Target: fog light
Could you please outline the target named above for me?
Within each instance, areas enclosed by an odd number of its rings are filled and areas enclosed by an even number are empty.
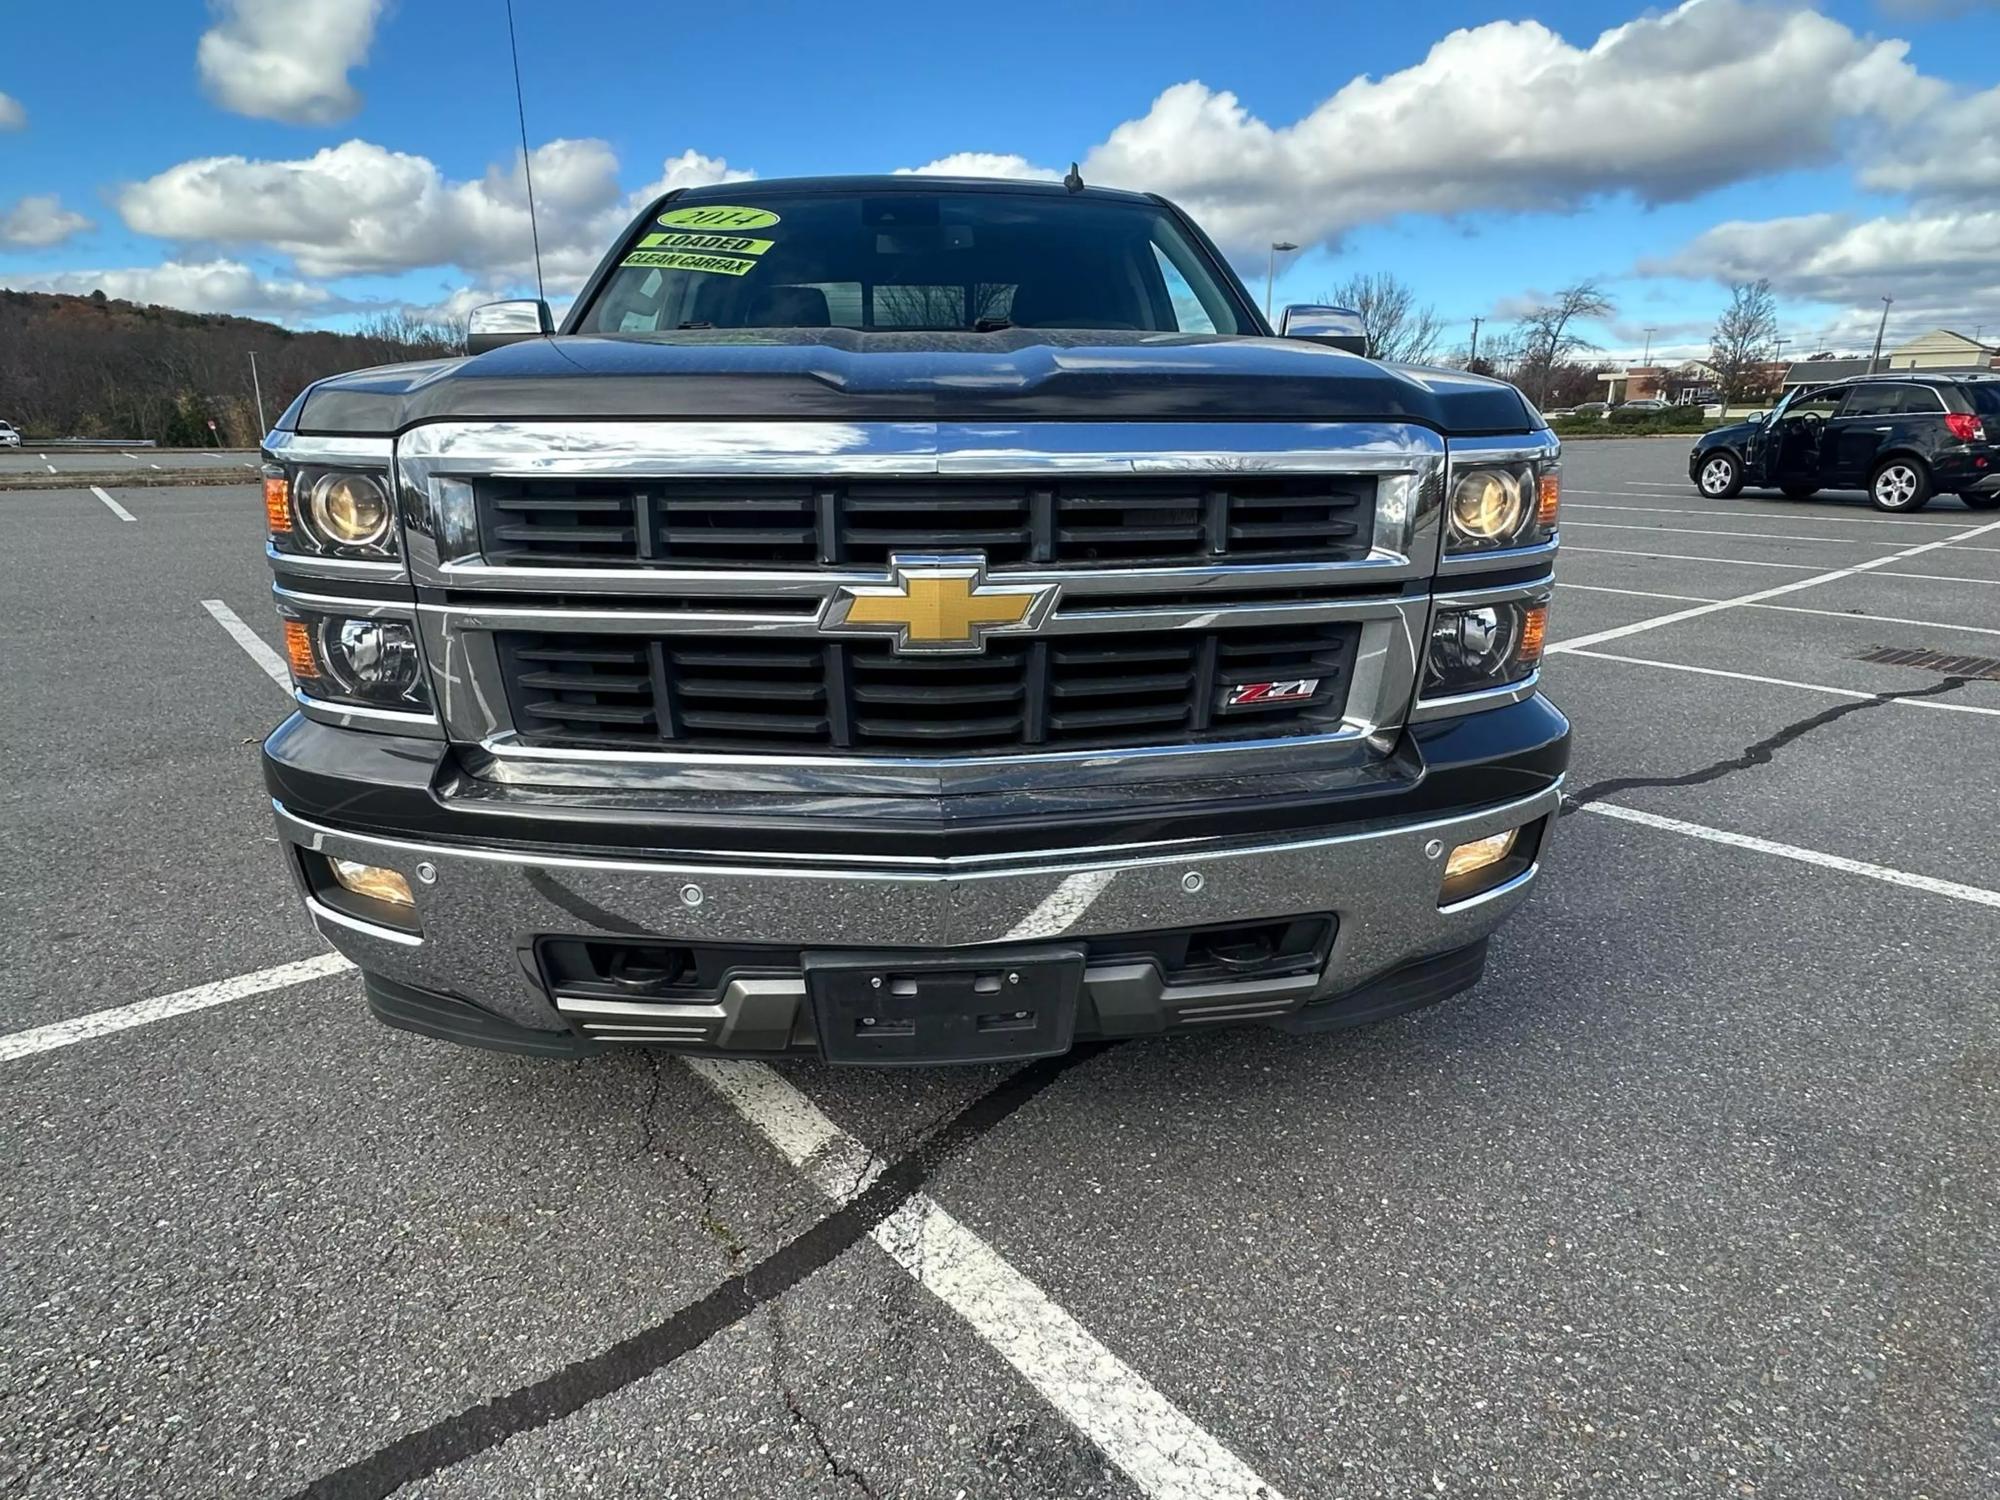
[[[1519,835],[1519,829],[1511,829],[1461,844],[1452,850],[1446,861],[1444,877],[1447,882],[1462,878],[1498,863],[1507,857],[1514,847]]]
[[[335,880],[345,889],[359,896],[395,905],[414,907],[413,896],[407,879],[397,871],[339,858],[329,858],[329,864]]]

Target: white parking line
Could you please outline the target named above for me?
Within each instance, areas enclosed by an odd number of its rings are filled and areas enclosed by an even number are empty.
[[[135,454],[127,452],[120,452],[122,456],[134,462],[139,462]]]
[[[127,522],[134,522],[137,518],[103,489],[96,486],[91,486],[91,492],[120,519]]]
[[[45,467],[50,474],[54,474],[58,472],[56,466],[45,461]]]
[[[1614,523],[1568,520],[1565,525],[1572,528],[1613,529],[1625,531],[1642,531],[1666,535],[1694,535],[1766,540],[1779,540],[1862,547],[1879,545],[1876,541],[1866,538],[1850,538],[1680,527],[1667,525],[1644,525],[1632,523]]]
[[[68,1020],[0,1036],[0,1062],[10,1061],[195,1011],[258,995],[350,969],[351,962],[337,953],[324,954],[121,1006],[101,1010]]]
[[[918,1193],[871,1232],[876,1243],[909,1275],[954,1311],[1141,1490],[1155,1500],[1284,1500],[1279,1492],[1085,1329],[1076,1319],[927,1194]],[[862,1143],[847,1135],[792,1085],[763,1063],[683,1059],[826,1196],[844,1205],[880,1170],[880,1163]]]
[[[148,466],[155,470],[159,470],[163,467],[157,463],[152,463]]]
[[[2000,628],[1975,626],[1943,621],[1881,615],[1863,611],[1817,609],[1803,606],[1762,603],[1743,606],[1748,609],[1832,618],[1856,622],[1903,624],[1926,629],[2000,636]],[[1557,588],[1693,603],[1719,602],[1711,596],[1696,596],[1571,583],[1564,581],[1557,584]]]
[[[1789,688],[1862,700],[1875,699],[1878,695],[1870,692],[1689,664],[1634,657],[1600,651],[1572,649],[1567,653],[1581,658],[1601,660]],[[2000,717],[2000,708],[1923,698],[1903,698],[1887,700],[1897,706]]]
[[[1978,537],[2000,531],[2000,521],[1994,521],[1955,533],[1952,537],[1924,543],[1857,564],[1730,599],[1706,603],[1653,618],[1611,628],[1550,647],[1550,652],[1571,652],[1590,646],[1703,616],[1834,582]]]
[[[202,600],[202,605],[271,679],[289,695],[292,689],[290,672],[286,662],[225,604],[218,600]]]
[[[1676,554],[1645,549],[1624,549],[1566,545],[1562,550],[1565,555],[1573,553],[1633,557],[1655,560],[1687,561],[1732,566],[1746,566],[1810,572],[1815,565],[1798,563],[1784,563],[1707,555]],[[1952,575],[1938,575],[1894,570],[1869,568],[1869,576],[1896,578],[1929,582],[1971,584],[1985,586],[2000,585],[2000,580]],[[1732,601],[1722,600],[1717,602],[1734,605]],[[1867,566],[1858,564],[1857,569]]]
[[[1627,496],[1652,499],[1661,497],[1630,491],[1574,489],[1565,486],[1562,511],[1586,510],[1735,519],[1751,519],[1776,518],[1781,512],[1736,509],[1729,511],[1688,509],[1675,506],[1596,505],[1587,503],[1571,503],[1567,498],[1574,493],[1598,496]],[[1789,518],[1837,524],[1858,524],[1958,528],[1964,523],[1881,516],[1865,516],[1825,513],[1788,505],[1782,514]]]
[[[1582,803],[1581,811],[1817,866],[1983,906],[2000,908],[2000,891],[1918,874],[1858,860],[1607,803]]]

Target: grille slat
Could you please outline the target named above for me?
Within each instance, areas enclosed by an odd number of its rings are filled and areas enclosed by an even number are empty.
[[[1230,560],[1353,561],[1368,556],[1376,481],[1372,476],[1222,475],[1186,480],[1101,476],[1028,480],[931,476],[839,483],[720,479],[551,480],[490,478],[476,485],[484,556],[495,566],[798,567],[880,565],[897,552],[983,551],[990,567],[1206,564]]]
[[[1351,677],[1359,627],[1348,622],[1185,631],[1146,630],[1032,641],[997,639],[977,656],[898,656],[886,642],[502,632],[495,635],[517,731],[527,743],[552,746],[953,756],[1161,745],[1326,732],[1338,724]],[[1230,707],[1226,694],[1241,683],[1320,679],[1310,700]]]

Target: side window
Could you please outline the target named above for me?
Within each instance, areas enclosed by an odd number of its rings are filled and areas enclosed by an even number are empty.
[[[1911,384],[1898,388],[1896,404],[1893,409],[1900,414],[1924,415],[1929,414],[1942,414],[1944,408],[1941,398],[1932,387]]]
[[[1840,406],[1843,392],[1837,388],[1813,393],[1795,400],[1786,410],[1785,417],[1816,416],[1824,419],[1831,417]]]
[[[1203,305],[1186,279],[1158,244],[1153,244],[1153,253],[1173,308],[1177,330],[1181,332],[1212,334],[1216,332],[1215,322]]]
[[[1899,409],[1899,387],[1884,385],[1864,385],[1851,389],[1841,415],[1849,417],[1863,417],[1889,414]]]

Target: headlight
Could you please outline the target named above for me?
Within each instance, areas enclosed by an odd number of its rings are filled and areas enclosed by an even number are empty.
[[[1440,610],[1432,623],[1422,697],[1438,698],[1502,687],[1527,678],[1539,663],[1545,637],[1547,605],[1530,600],[1483,606]]]
[[[285,618],[286,646],[295,682],[309,698],[412,712],[428,712],[430,708],[414,626],[409,621],[295,611]]]
[[[1463,553],[1531,545],[1547,540],[1555,528],[1559,503],[1559,480],[1553,464],[1519,463],[1515,464],[1454,467],[1447,507],[1447,552]]]
[[[385,559],[398,555],[388,475],[372,470],[302,468],[293,470],[267,469],[264,478],[267,525],[274,544],[282,551],[316,555]]]
[[[373,476],[361,473],[326,473],[314,480],[308,504],[310,525],[320,536],[340,546],[357,547],[378,546],[386,536],[390,522],[390,508],[385,487]]]

